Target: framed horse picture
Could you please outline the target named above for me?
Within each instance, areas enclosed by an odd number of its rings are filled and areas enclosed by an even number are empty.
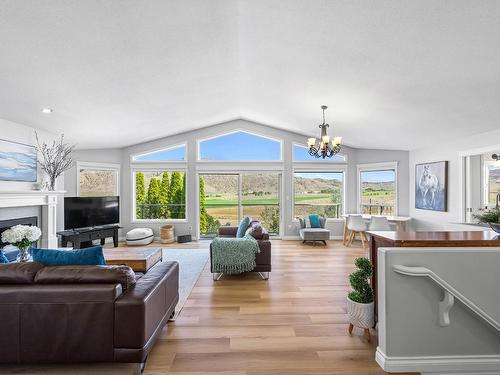
[[[448,161],[440,161],[438,162],[434,162],[418,164],[415,165],[415,208],[429,210],[447,212],[448,170]]]

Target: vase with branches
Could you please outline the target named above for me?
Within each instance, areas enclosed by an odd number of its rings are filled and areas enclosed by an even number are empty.
[[[37,144],[36,148],[41,157],[37,160],[40,167],[47,175],[49,179],[49,190],[54,191],[56,187],[56,179],[65,171],[70,168],[73,162],[71,154],[74,149],[75,145],[72,145],[65,143],[63,133],[58,140],[53,140],[52,143],[41,142],[36,131],[35,134]]]

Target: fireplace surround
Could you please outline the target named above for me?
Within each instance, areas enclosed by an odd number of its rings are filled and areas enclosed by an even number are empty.
[[[42,234],[40,244],[42,247],[55,248],[57,247],[58,241],[56,233],[57,217],[57,208],[59,197],[63,197],[64,191],[44,191],[36,190],[16,191],[0,191],[0,208],[4,208],[27,207],[32,206],[37,207],[41,207],[41,217],[37,225],[41,228]]]

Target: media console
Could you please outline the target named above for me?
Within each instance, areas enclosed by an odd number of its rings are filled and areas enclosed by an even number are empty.
[[[78,249],[92,246],[92,240],[100,240],[101,245],[104,245],[106,238],[113,237],[114,248],[118,246],[118,229],[120,229],[120,225],[106,225],[97,227],[68,230],[57,232],[57,235],[61,236],[61,242],[63,247],[67,247],[69,241],[72,243],[73,248]]]

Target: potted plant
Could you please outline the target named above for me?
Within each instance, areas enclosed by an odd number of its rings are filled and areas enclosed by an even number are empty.
[[[500,233],[500,209],[498,208],[495,208],[491,209],[486,209],[480,210],[480,213],[476,214],[473,215],[475,219],[476,219],[481,223],[485,223],[489,225],[491,229],[498,233]]]
[[[373,290],[368,281],[372,274],[373,266],[369,259],[363,257],[355,259],[355,264],[357,268],[349,277],[350,283],[353,290],[348,294],[347,301],[347,311],[350,324],[349,327],[349,334],[351,334],[354,326],[364,329],[364,333],[368,341],[370,341],[370,329],[374,324],[374,299]]]
[[[30,248],[33,242],[37,241],[41,235],[41,231],[38,227],[34,226],[20,225],[16,225],[4,231],[1,236],[2,242],[10,244],[16,246],[19,250],[19,255],[17,260],[20,262],[27,262],[30,258]]]

